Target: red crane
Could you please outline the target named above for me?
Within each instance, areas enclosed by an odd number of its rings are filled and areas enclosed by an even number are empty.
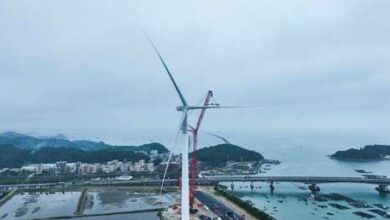
[[[202,108],[197,122],[195,127],[193,127],[189,126],[189,130],[193,135],[193,148],[191,164],[190,171],[190,207],[192,207],[194,203],[195,198],[196,182],[198,170],[198,160],[197,156],[198,140],[198,133],[203,119],[206,111],[206,108]],[[210,101],[213,95],[213,93],[210,89],[208,92],[203,106],[206,107],[211,106]]]

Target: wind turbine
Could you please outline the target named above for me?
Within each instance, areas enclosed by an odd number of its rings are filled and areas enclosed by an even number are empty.
[[[193,106],[188,104],[176,82],[171,73],[167,65],[156,47],[148,35],[145,33],[146,38],[147,38],[154,50],[163,66],[169,77],[181,101],[181,105],[175,108],[177,111],[182,112],[182,116],[180,120],[180,127],[179,131],[181,136],[182,154],[182,164],[181,187],[181,220],[189,220],[190,216],[190,204],[189,200],[190,196],[189,189],[189,160],[188,156],[189,150],[189,138],[187,128],[188,124],[187,122],[188,116],[188,112],[192,110],[206,109],[221,108],[240,108],[240,106],[221,106],[217,105],[201,106]]]

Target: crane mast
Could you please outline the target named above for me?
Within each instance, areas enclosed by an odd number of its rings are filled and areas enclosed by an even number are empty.
[[[190,127],[189,130],[193,135],[193,148],[191,164],[190,181],[190,206],[192,207],[195,199],[196,181],[198,173],[198,159],[197,155],[198,141],[198,133],[200,128],[207,108],[202,108],[198,119],[195,127]],[[208,107],[210,105],[210,101],[213,95],[213,91],[209,90],[206,97],[203,105],[204,107]]]

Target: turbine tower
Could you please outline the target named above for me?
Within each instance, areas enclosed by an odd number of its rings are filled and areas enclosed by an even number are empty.
[[[187,129],[187,122],[188,112],[191,108],[187,103],[183,95],[173,77],[170,71],[162,57],[154,44],[149,37],[147,37],[157,55],[160,60],[170,79],[176,91],[179,96],[182,105],[177,107],[176,110],[182,112],[180,131],[181,135],[182,151],[182,168],[181,187],[182,185],[181,194],[181,220],[189,220],[190,216],[189,197],[189,172],[188,155],[189,139]]]

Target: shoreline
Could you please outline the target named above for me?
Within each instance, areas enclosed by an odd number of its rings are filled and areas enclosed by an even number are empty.
[[[156,208],[152,209],[138,210],[131,211],[113,212],[104,213],[98,214],[87,214],[79,216],[63,216],[44,218],[37,218],[32,220],[41,220],[48,219],[46,220],[64,219],[71,219],[87,217],[91,217],[106,216],[118,215],[127,214],[145,213],[149,213],[149,212],[153,213],[156,212],[156,213],[162,210],[161,208]]]
[[[335,160],[341,162],[377,162],[389,160],[389,159],[382,158],[372,159],[356,159],[342,158],[338,158],[331,155],[328,155],[329,158],[333,160]]]
[[[201,186],[203,187],[198,187],[198,190],[208,194],[217,199],[221,201],[232,210],[236,210],[238,213],[246,215],[245,216],[245,220],[256,220],[260,219],[256,217],[243,208],[231,201],[230,200],[219,193],[213,187]]]

